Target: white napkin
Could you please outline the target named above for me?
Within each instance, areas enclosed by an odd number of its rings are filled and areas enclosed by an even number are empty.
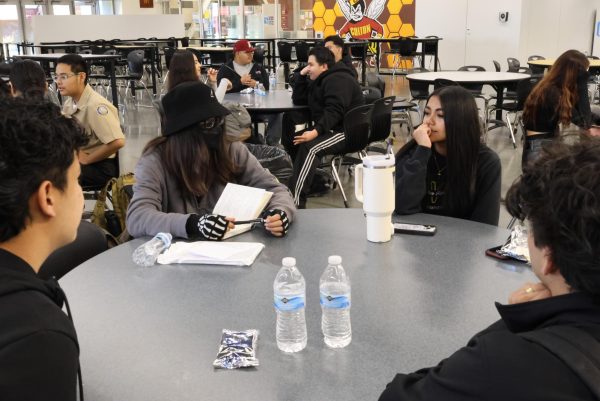
[[[241,242],[222,242],[199,241],[195,242],[178,242],[174,243],[162,254],[158,258],[158,263],[163,264],[212,264],[221,265],[250,266],[265,246],[263,243]]]

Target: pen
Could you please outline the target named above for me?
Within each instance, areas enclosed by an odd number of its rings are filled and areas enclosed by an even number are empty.
[[[261,218],[256,218],[258,219],[246,220],[236,221],[232,222],[236,225],[249,224],[259,223],[262,224],[266,221],[265,220]]]

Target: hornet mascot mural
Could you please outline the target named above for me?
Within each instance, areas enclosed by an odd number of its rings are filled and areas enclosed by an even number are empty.
[[[383,26],[377,20],[383,11],[387,0],[372,0],[368,8],[365,5],[365,0],[336,0],[339,7],[347,20],[343,27],[339,31],[339,36],[347,40],[351,38],[360,39],[367,39],[371,38],[382,37],[384,33]]]

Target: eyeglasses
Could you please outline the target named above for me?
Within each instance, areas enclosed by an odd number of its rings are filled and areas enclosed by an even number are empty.
[[[60,74],[55,76],[54,81],[58,82],[60,81],[64,81],[74,76],[81,74],[82,73],[73,73],[69,74]]]

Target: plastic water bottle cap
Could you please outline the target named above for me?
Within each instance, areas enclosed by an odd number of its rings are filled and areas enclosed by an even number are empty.
[[[333,255],[328,257],[328,264],[333,265],[338,265],[342,263],[342,257],[338,255]]]
[[[282,265],[286,267],[291,267],[296,266],[296,259],[293,257],[286,257],[282,259]]]
[[[172,239],[172,235],[169,233],[159,232],[155,237],[160,239],[164,243],[167,248],[170,247]]]

